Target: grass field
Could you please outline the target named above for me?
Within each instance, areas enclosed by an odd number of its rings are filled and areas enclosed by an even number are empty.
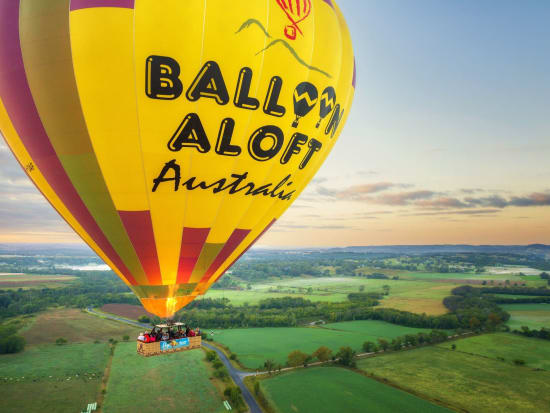
[[[550,371],[550,341],[524,337],[522,336],[509,333],[496,333],[472,337],[460,340],[453,343],[443,343],[438,346],[450,349],[452,344],[456,345],[456,351],[464,352],[494,359],[500,358],[504,358],[507,363],[513,364],[513,360],[517,359],[521,359],[525,361],[527,366],[535,368],[541,368]]]
[[[310,354],[321,346],[326,346],[336,351],[343,346],[350,346],[356,350],[360,350],[364,341],[375,341],[379,338],[389,339],[410,333],[430,330],[410,328],[372,320],[328,324],[327,328],[308,328],[304,327],[288,328],[260,328],[219,330],[215,331],[214,339],[228,347],[239,356],[240,363],[249,368],[256,368],[264,363],[265,359],[271,359],[278,363],[285,364],[289,353],[294,350],[300,350],[306,353]]]
[[[361,360],[358,364],[359,368],[369,373],[429,399],[441,400],[446,404],[471,413],[497,412],[502,413],[535,412],[548,412],[550,404],[550,371],[535,371],[530,368],[514,366],[487,358],[449,350],[439,347],[426,347],[418,349],[390,354]],[[456,344],[460,348],[460,340]]]
[[[197,350],[183,352],[154,357],[141,357],[136,355],[136,343],[118,343],[111,367],[110,379],[108,383],[103,412],[108,413],[130,412],[155,413],[161,412],[166,413],[188,411],[203,413],[224,412],[223,401],[214,385],[209,380],[206,366],[203,361],[204,357],[203,351]]]
[[[71,343],[86,342],[98,340],[106,342],[110,337],[120,341],[124,335],[129,335],[133,341],[139,334],[139,329],[128,325],[100,318],[77,309],[61,309],[59,310],[53,310],[41,313],[37,316],[32,324],[24,330],[21,334],[26,340],[28,345],[34,345],[50,343],[54,343],[57,338],[63,337]]]
[[[365,412],[388,413],[441,413],[450,411],[402,391],[383,384],[346,369],[331,367],[322,367],[299,370],[262,381],[261,386],[271,404],[279,413],[338,412],[361,413]]]
[[[27,348],[23,353],[0,356],[0,386],[2,394],[2,412],[78,412],[85,408],[87,404],[95,401],[99,391],[100,381],[107,362],[109,351],[107,344],[74,344],[62,346],[51,345]]]
[[[543,327],[550,328],[550,304],[502,304],[501,307],[511,314],[511,317],[507,323],[510,328],[519,330],[522,326],[526,326],[532,329],[539,329]]]

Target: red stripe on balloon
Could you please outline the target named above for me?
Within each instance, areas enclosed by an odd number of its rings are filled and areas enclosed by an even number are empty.
[[[237,248],[250,232],[250,230],[239,229],[235,229],[229,238],[206,272],[201,280],[201,282],[207,281],[221,266],[223,263],[231,254]]]
[[[134,9],[134,0],[72,0],[70,4],[70,11],[72,11],[89,8],[108,7],[126,8],[130,9]]]
[[[48,183],[74,217],[128,281],[131,285],[138,285],[128,269],[108,241],[79,196],[66,173],[50,141],[39,117],[25,73],[19,34],[19,14],[20,0],[0,1],[0,60],[1,64],[0,77],[0,96],[13,125],[26,149]]]
[[[180,255],[178,269],[177,284],[183,284],[188,283],[194,268],[198,260],[211,228],[191,228],[185,227],[183,230]]]
[[[150,211],[147,210],[143,211],[118,211],[120,217],[144,271],[146,275],[150,285],[162,285],[162,280],[154,234]]]
[[[217,278],[218,279],[230,268],[252,247],[272,226],[276,221],[276,219],[273,219],[270,224],[267,225],[264,229],[241,253],[235,260],[231,262]]]

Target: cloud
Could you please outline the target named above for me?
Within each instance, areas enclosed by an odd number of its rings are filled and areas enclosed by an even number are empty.
[[[508,204],[511,206],[525,207],[538,206],[550,206],[550,192],[548,193],[532,193],[531,195],[524,197],[512,197]]]
[[[499,213],[502,211],[499,209],[469,209],[465,210],[459,210],[437,211],[414,212],[402,215],[407,216],[431,216],[452,215],[465,215],[476,216],[487,215]]]
[[[446,197],[442,197],[437,199],[425,200],[421,200],[415,203],[415,205],[420,207],[427,208],[439,209],[460,208],[468,208],[471,206],[456,198]]]
[[[370,201],[374,203],[392,206],[398,206],[409,205],[413,201],[429,199],[436,195],[437,193],[433,191],[423,190],[417,191],[410,191],[394,193],[390,193],[379,196],[378,197],[370,198]]]

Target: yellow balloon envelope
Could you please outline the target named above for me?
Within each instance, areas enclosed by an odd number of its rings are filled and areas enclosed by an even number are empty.
[[[354,55],[346,23],[334,0],[184,0],[0,0],[0,130],[20,163],[43,194],[69,224],[132,289],[148,311],[166,318],[205,292],[267,230],[298,196],[331,151],[349,112],[355,86]]]

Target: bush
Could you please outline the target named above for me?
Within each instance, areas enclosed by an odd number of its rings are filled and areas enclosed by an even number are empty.
[[[226,368],[222,366],[222,368],[215,370],[213,374],[214,374],[215,377],[225,381],[229,375],[228,372]]]
[[[145,323],[150,323],[151,321],[149,317],[145,315],[140,316],[137,320],[138,322]]]
[[[229,356],[230,360],[236,360],[234,361],[238,360],[238,356],[234,353],[231,353],[230,358]]]
[[[67,343],[67,340],[61,337],[57,339],[55,343],[58,345],[63,345]]]
[[[238,408],[242,406],[244,406],[244,400],[242,399],[241,390],[239,387],[233,386],[228,386],[224,391],[224,396],[226,396],[232,404],[233,406]]]
[[[25,344],[25,340],[22,336],[12,335],[10,336],[4,337],[0,339],[0,354],[8,354],[17,353],[23,351]]]
[[[207,361],[208,361],[212,362],[218,358],[217,353],[214,351],[207,351],[206,353],[206,357]]]
[[[324,362],[330,359],[332,355],[332,350],[325,346],[321,346],[312,354],[312,358],[317,358],[319,361]]]
[[[514,359],[513,361],[515,365],[522,366],[526,364],[525,360],[521,359]]]
[[[306,354],[298,350],[296,350],[288,354],[287,360],[287,364],[292,367],[296,367],[304,364],[308,358],[309,356]]]
[[[212,364],[213,368],[218,369],[222,367],[223,367],[223,363],[218,359],[217,359],[215,360],[214,360]]]
[[[362,347],[364,352],[368,353],[377,351],[377,347],[375,343],[370,341],[367,341],[363,343]]]
[[[129,341],[129,337],[128,335],[124,335],[122,338],[124,342],[125,340],[125,342]]]

